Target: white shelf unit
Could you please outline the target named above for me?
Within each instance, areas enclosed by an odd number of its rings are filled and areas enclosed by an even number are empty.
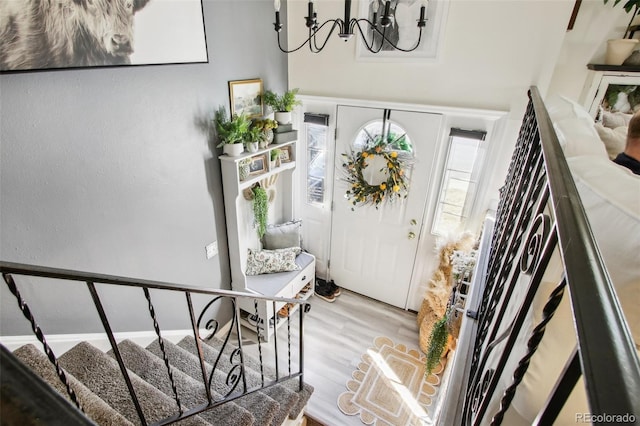
[[[624,70],[624,67],[610,67],[613,69],[607,69],[607,67],[601,67],[602,69],[598,68],[590,69],[587,76],[579,101],[589,112],[592,117],[596,119],[607,89],[609,85],[640,85],[640,70],[636,69],[632,70]]]
[[[282,223],[293,219],[294,204],[293,176],[296,166],[296,141],[272,145],[253,153],[244,153],[236,158],[225,155],[220,156],[221,166],[232,283],[232,290],[273,297],[295,298],[307,284],[311,284],[311,288],[303,298],[308,298],[313,294],[315,282],[315,257],[307,253],[301,253],[296,260],[302,268],[298,271],[250,276],[245,275],[248,248],[259,249],[261,244],[255,228],[251,201],[245,199],[244,192],[259,182],[266,183],[277,177],[277,182],[273,183],[276,191],[275,199],[269,205],[269,223]],[[272,302],[258,301],[257,309],[259,317],[265,325],[274,317],[275,327],[264,328],[263,339],[269,341],[275,330],[286,322],[276,313],[285,303],[276,303],[275,312]],[[266,157],[266,170],[259,174],[251,175],[244,180],[240,180],[239,165],[240,161],[249,157],[253,158]],[[269,159],[272,150],[290,147],[290,161],[282,162],[280,166],[270,168]],[[251,315],[255,314],[256,308],[252,300],[239,301],[241,310]],[[240,322],[255,332],[255,326],[250,325],[244,317]]]

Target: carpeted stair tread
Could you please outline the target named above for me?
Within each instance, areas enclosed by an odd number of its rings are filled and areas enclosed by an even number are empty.
[[[296,393],[278,384],[262,390],[262,392],[276,400],[280,405],[280,409],[271,425],[277,426],[281,425],[287,418],[298,403],[300,398]],[[257,386],[261,386],[262,381],[259,370],[255,370],[246,364],[249,358],[245,353],[244,357],[245,367],[245,374],[248,388],[253,388]],[[225,356],[221,357],[217,368],[228,373],[233,367],[230,361],[231,354],[235,349],[229,345],[229,349],[224,352]],[[178,342],[178,346],[187,350],[193,354],[197,354],[197,348],[193,336],[187,336]],[[214,363],[217,358],[220,351],[212,346],[206,344],[201,345],[203,353],[205,359],[210,360],[210,363]]]
[[[75,393],[84,413],[99,426],[133,426],[133,423],[129,421],[105,402],[68,372],[65,371],[66,377]],[[70,400],[66,387],[60,380],[54,367],[45,354],[40,351],[32,344],[27,344],[15,350],[13,353],[16,357],[67,399]]]
[[[255,424],[261,426],[271,425],[279,409],[279,405],[277,401],[261,392],[256,392],[234,400],[235,403],[251,412],[255,419]],[[202,373],[198,357],[184,349],[170,342],[164,341],[165,349],[171,365],[198,381],[202,383]],[[219,370],[214,373],[212,390],[212,394],[215,392],[219,399],[221,393],[225,394],[230,390],[226,384],[226,374]],[[157,356],[163,356],[157,340],[147,346],[147,350]],[[208,377],[213,368],[209,363],[204,363]]]
[[[109,356],[86,342],[81,342],[68,351],[59,358],[61,366],[72,374],[112,407],[133,423],[139,424],[140,420],[117,362]],[[149,384],[132,372],[128,372],[146,420],[149,423],[156,422],[177,413],[177,407],[174,400]],[[176,423],[185,426],[206,426],[210,424],[198,416],[194,416]]]
[[[281,383],[281,385],[294,392],[299,396],[299,400],[296,405],[291,409],[290,418],[295,419],[297,417],[307,404],[314,390],[313,386],[303,382],[303,390],[299,389],[299,379],[292,379]],[[245,357],[245,365],[258,372],[260,371],[260,365],[258,360],[253,357]],[[220,339],[214,337],[205,341],[205,343],[219,351],[222,347],[224,342]],[[273,379],[276,377],[276,369],[268,365],[264,365],[263,370],[265,375]],[[225,349],[225,353],[230,353],[229,349]]]
[[[129,340],[124,340],[117,345],[127,368],[135,373],[141,378],[173,399],[175,395],[170,382],[166,366],[163,360],[149,351]],[[233,402],[229,402],[201,413],[198,415],[213,425],[251,426],[254,422],[254,416],[248,411]],[[172,374],[183,409],[187,409],[207,403],[207,397],[205,388],[202,382],[198,381],[176,368],[172,365]],[[222,398],[218,395],[212,395],[215,401]],[[113,351],[108,351],[109,355],[115,358]]]

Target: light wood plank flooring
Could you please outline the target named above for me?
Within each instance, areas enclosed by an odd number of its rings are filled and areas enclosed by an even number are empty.
[[[310,400],[306,411],[308,415],[328,426],[363,426],[358,416],[348,416],[342,413],[337,406],[337,397],[346,390],[346,384],[360,361],[367,348],[372,347],[374,338],[378,336],[387,336],[396,343],[403,343],[410,348],[419,349],[418,330],[415,313],[408,312],[342,289],[342,293],[333,304],[314,296],[310,298],[311,310],[305,317],[304,325],[305,329],[304,351],[305,381],[315,387],[315,391]],[[281,369],[285,370],[287,325],[279,328],[279,352]],[[253,336],[244,335],[243,347],[253,354],[257,354],[257,345],[251,341]],[[298,316],[297,311],[292,317],[292,329],[297,327]],[[272,344],[262,346],[263,351],[273,353]],[[297,339],[297,332],[291,334]]]

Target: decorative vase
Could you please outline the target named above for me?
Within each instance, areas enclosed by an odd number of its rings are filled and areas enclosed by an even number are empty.
[[[625,60],[631,55],[639,40],[635,39],[613,39],[607,41],[607,48],[605,60],[605,64],[610,65],[622,65]]]
[[[275,120],[280,124],[287,124],[291,123],[292,119],[292,114],[291,112],[281,111],[277,111],[279,112],[275,112],[274,117],[275,115]]]
[[[244,150],[244,147],[242,143],[236,143],[232,144],[225,144],[223,147],[223,153],[229,156],[238,156],[242,154]]]
[[[254,153],[258,151],[258,142],[248,142],[247,145],[247,149],[249,153]]]
[[[276,168],[276,160],[270,160],[270,170],[272,170]]]
[[[249,165],[240,164],[239,167],[239,177],[241,181],[244,181],[249,175],[250,170]]]
[[[259,143],[259,148],[262,149],[266,149],[270,142],[267,138],[263,138]]]
[[[265,131],[267,145],[271,144],[273,141],[274,137],[274,133],[273,129],[269,129]]]

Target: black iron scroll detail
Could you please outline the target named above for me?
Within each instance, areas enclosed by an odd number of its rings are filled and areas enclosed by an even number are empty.
[[[237,348],[232,351],[229,357],[230,368],[226,378],[225,383],[229,390],[224,395],[225,399],[233,393],[244,376],[244,366],[242,360],[241,350]],[[206,311],[218,301],[228,299],[232,304],[233,312],[236,308],[236,299],[219,296],[209,302],[203,309],[197,321],[198,335],[198,339],[206,341],[212,339],[219,329],[219,322],[215,319],[209,319],[204,327],[211,332],[203,340],[199,335],[199,331]],[[223,343],[215,360],[208,380],[210,389],[214,382],[214,375],[217,370],[226,349],[229,343],[230,338],[237,325],[236,315],[232,315],[230,328],[225,335]]]
[[[492,419],[491,426],[497,426],[502,423],[504,416],[510,405],[515,395],[518,386],[521,382],[528,369],[530,360],[537,350],[539,344],[545,333],[547,325],[554,315],[562,299],[566,285],[566,281],[564,278],[561,283],[553,290],[543,309],[543,319],[532,331],[527,344],[527,352],[520,360],[514,372],[512,384],[504,391],[499,410]]]
[[[184,411],[180,400],[170,364],[165,348],[164,341],[161,335],[161,331],[159,325],[151,299],[149,289],[145,287],[143,289],[145,297],[148,303],[149,312],[153,322],[153,326],[158,339],[159,346],[161,350],[163,360],[167,370],[167,372],[178,409],[180,415],[182,415]]]
[[[523,274],[531,275],[540,257],[541,251],[543,248],[551,230],[551,220],[549,216],[545,214],[540,214],[535,219],[528,236],[527,240],[524,245],[524,249],[520,261],[520,269]]]
[[[3,278],[12,294],[16,297],[19,309],[20,309],[26,319],[30,322],[32,330],[37,338],[43,346],[45,353],[55,369],[59,379],[65,387],[68,394],[71,400],[79,410],[84,412],[78,400],[75,392],[69,382],[64,371],[59,364],[57,358],[51,348],[46,341],[44,334],[35,319],[28,305],[21,295],[17,287],[13,278],[10,274],[3,274]]]

